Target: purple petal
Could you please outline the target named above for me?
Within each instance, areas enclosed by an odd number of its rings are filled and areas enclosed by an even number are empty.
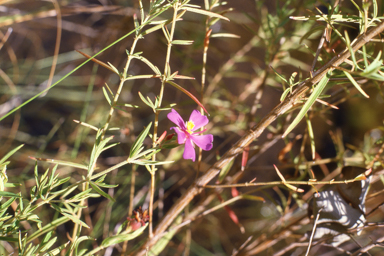
[[[178,144],[184,144],[186,140],[186,136],[185,132],[180,129],[181,128],[175,127],[171,127],[171,129],[173,129],[177,134]]]
[[[195,125],[192,130],[193,131],[194,131],[208,124],[209,121],[207,117],[203,115],[198,111],[197,110],[193,110],[189,119],[189,121],[193,121],[194,125]]]
[[[167,116],[170,121],[171,121],[183,130],[186,130],[185,122],[176,110],[172,109],[170,113],[169,112]]]
[[[191,139],[187,139],[185,142],[185,147],[183,155],[184,160],[185,159],[192,159],[193,163],[195,160],[196,156],[194,147],[192,142]]]
[[[199,147],[206,151],[211,150],[213,146],[213,135],[209,134],[205,135],[201,135],[197,136],[198,135],[192,135],[190,136],[193,142]]]

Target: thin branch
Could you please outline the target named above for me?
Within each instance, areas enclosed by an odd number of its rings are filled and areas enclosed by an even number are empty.
[[[323,209],[322,207],[318,212],[316,216],[316,220],[315,220],[313,228],[309,241],[306,253],[305,255],[308,256],[310,251],[311,246],[313,241],[313,239],[316,229],[317,223],[319,219],[320,215],[320,213]]]
[[[290,181],[284,180],[280,181],[264,182],[251,183],[253,182],[247,183],[232,184],[220,185],[207,185],[203,187],[205,188],[223,188],[242,187],[263,186],[269,186],[284,185],[288,184],[289,185],[310,185],[308,186],[317,185],[323,185],[340,184],[344,184],[351,183],[357,181],[361,181],[357,179],[349,179],[351,180],[335,181],[336,180],[324,181],[311,180],[305,181]],[[301,192],[303,191],[298,191]]]

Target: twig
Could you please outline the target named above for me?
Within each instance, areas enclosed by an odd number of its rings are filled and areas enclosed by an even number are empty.
[[[382,243],[384,242],[384,237],[382,237],[378,239],[374,242],[376,243],[373,243],[361,248],[357,251],[352,254],[354,256],[358,255],[362,255],[362,254],[367,252],[371,249],[375,247],[383,247]]]
[[[279,181],[266,182],[248,183],[233,184],[223,185],[207,185],[203,187],[205,188],[222,188],[243,187],[262,186],[266,186],[287,185],[311,185],[309,186],[316,185],[323,185],[340,184],[344,184],[351,183],[357,181],[361,181],[357,179],[349,179],[351,180],[335,181],[336,180],[324,181],[311,180],[305,181],[289,181],[285,180]],[[297,192],[303,192],[301,190]],[[281,174],[278,176],[282,177]]]
[[[316,231],[316,228],[318,220],[320,216],[320,212],[324,209],[322,208],[320,208],[316,216],[316,220],[315,220],[311,235],[309,241],[307,249],[305,256],[308,256],[309,254],[313,239],[314,235]]]

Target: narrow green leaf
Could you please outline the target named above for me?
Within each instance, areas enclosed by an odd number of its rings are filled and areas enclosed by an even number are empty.
[[[0,165],[2,164],[11,156],[22,147],[25,145],[23,144],[19,146],[7,153],[0,161]]]
[[[93,147],[91,154],[90,160],[87,168],[88,172],[88,176],[91,176],[94,169],[93,170],[95,163],[96,162],[99,156],[103,151],[103,150],[108,142],[113,139],[113,136],[111,136],[107,138],[102,139],[102,135],[101,130],[99,130],[97,135],[96,136],[96,141]]]
[[[18,238],[6,237],[0,236],[0,241],[16,242],[20,241],[19,240]]]
[[[284,100],[290,91],[292,89],[288,88],[286,89],[285,90],[282,95],[280,99],[280,102],[284,101]]]
[[[374,74],[370,75],[366,75],[365,77],[371,79],[379,81],[384,81],[384,75],[378,74]]]
[[[118,75],[120,76],[120,74],[116,67],[115,67],[109,62],[107,62],[109,66],[110,66],[112,71]]]
[[[292,87],[296,85],[297,83],[296,84],[294,83],[295,77],[296,77],[298,73],[297,72],[293,72],[289,80],[289,84],[291,88]]]
[[[55,255],[59,255],[65,248],[70,242],[69,240],[68,242],[60,246],[59,247],[52,250],[47,253],[49,254],[44,254],[44,256],[46,255],[48,256]],[[80,256],[80,254],[78,255]]]
[[[113,198],[107,193],[106,193],[95,184],[94,182],[90,181],[90,184],[93,189],[102,196],[110,200],[111,201],[116,202],[114,198]]]
[[[148,25],[157,25],[166,23],[168,20],[155,20],[157,21],[153,21]]]
[[[69,221],[69,218],[65,216],[63,216],[53,221],[42,227],[42,229],[38,230],[30,236],[28,237],[27,241],[28,243],[32,241],[36,238],[46,233],[55,229],[59,226]]]
[[[108,184],[95,182],[96,185],[100,187],[107,188],[115,188],[119,186],[119,185]]]
[[[181,75],[176,74],[171,76],[175,79],[183,79],[196,80],[194,79],[196,78],[187,76]],[[175,73],[177,73],[176,71]],[[176,105],[175,103],[174,105]]]
[[[16,188],[14,187],[19,187],[23,184],[17,183],[7,183],[6,182],[5,187]]]
[[[136,156],[136,159],[141,158],[143,155],[145,159],[149,159],[155,154],[156,154],[161,151],[161,149],[151,148]]]
[[[211,36],[209,37],[214,38],[240,38],[240,36],[235,34],[229,33],[217,33],[215,34],[211,34]]]
[[[114,97],[114,94],[111,89],[108,85],[109,84],[105,83],[105,86],[108,90],[110,94]]]
[[[54,184],[53,184],[52,188],[54,188],[61,185],[62,184],[68,181],[71,177],[67,177],[65,178],[64,178],[58,181]]]
[[[152,101],[149,100],[149,101],[146,99],[144,97],[140,92],[138,92],[140,99],[148,106],[153,109],[154,109],[154,107]]]
[[[349,16],[342,14],[334,14],[329,18],[325,15],[304,16],[291,16],[288,18],[295,20],[299,20],[304,21],[311,20],[324,21],[328,23],[331,19],[332,22],[344,22],[359,23],[361,19],[361,17],[353,16]]]
[[[149,34],[158,30],[161,29],[161,28],[169,23],[169,21],[166,21],[166,22],[156,25],[149,29],[145,30],[142,34],[143,36]]]
[[[172,43],[172,45],[190,45],[194,43],[194,41],[192,40],[173,40]]]
[[[103,92],[103,93],[109,105],[112,106],[112,102],[111,99],[110,99],[108,94],[105,88],[105,87],[102,88]]]
[[[171,75],[172,74],[170,64],[168,63],[166,63],[165,68],[165,73],[164,71],[166,79],[170,79],[169,78]]]
[[[137,30],[136,31],[136,35],[139,31],[139,29],[138,29],[140,26],[139,22],[137,18],[137,15],[134,13],[133,17],[134,21],[134,25]]]
[[[315,160],[315,151],[316,153],[315,147],[315,143],[314,134],[310,119],[309,118],[307,114],[304,116],[306,116],[306,120],[307,124],[308,132],[310,140],[311,149],[312,155],[312,159]]]
[[[345,33],[345,38],[346,44],[351,56],[353,62],[356,70],[357,69],[359,68],[359,67],[356,60],[355,53],[352,48],[349,36],[346,30],[344,31]]]
[[[101,152],[103,152],[121,143],[114,143],[112,144],[111,144],[102,148]]]
[[[48,183],[51,188],[52,186],[54,181],[57,179],[58,175],[57,175],[55,179],[55,173],[57,169],[58,165],[55,165],[52,170],[51,173],[51,175],[50,175]]]
[[[363,12],[360,8],[358,4],[356,4],[354,0],[350,0],[360,13],[363,14]]]
[[[372,74],[372,73],[376,73],[382,66],[382,60],[380,59],[381,57],[382,52],[380,51],[374,61],[368,66],[363,70],[365,71],[361,73],[362,76],[366,76]]]
[[[95,131],[98,131],[98,128],[87,123],[76,120],[73,120],[74,122],[79,124],[83,126],[91,129]]]
[[[71,162],[59,160],[52,159],[40,158],[39,158],[29,157],[34,160],[47,162],[61,165],[68,166],[76,168],[83,169],[87,170],[88,168],[88,167],[82,164],[79,164]]]
[[[143,24],[145,19],[145,15],[144,8],[142,2],[143,1],[139,1],[140,10],[140,14],[141,24]]]
[[[185,7],[198,8],[198,9],[202,7],[199,5],[187,3],[183,5]]]
[[[2,167],[9,165],[10,161],[5,161],[4,163],[0,164],[0,168],[4,168]]]
[[[278,77],[282,80],[287,84],[288,84],[288,81],[281,75],[271,66],[270,67]]]
[[[72,199],[82,199],[87,198],[87,197],[92,190],[91,188],[88,189],[83,191],[79,193],[78,193],[71,198]]]
[[[147,75],[142,75],[130,76],[124,79],[124,81],[139,79],[144,79],[155,78],[159,78],[160,76],[161,75],[156,75],[151,74]]]
[[[120,106],[132,108],[141,108],[137,105],[134,105],[125,103],[123,104],[116,104],[116,106]]]
[[[167,42],[171,41],[170,40],[170,35],[166,26],[164,26],[163,25],[162,30]]]
[[[143,160],[134,160],[129,162],[133,164],[144,165],[163,165],[173,163],[173,161],[159,161]]]
[[[13,197],[7,201],[6,202],[1,204],[0,209],[0,211],[3,211],[7,209],[16,199],[16,197]]]
[[[50,248],[56,241],[58,237],[54,237],[51,239],[38,250],[38,252],[44,252]]]
[[[265,199],[259,196],[244,194],[240,196],[244,199],[255,201],[260,201],[265,202]]]
[[[364,91],[351,75],[351,74],[346,71],[343,71],[344,73],[348,78],[351,82],[356,88],[364,97],[369,98],[369,94],[368,96]]]
[[[52,194],[56,194],[65,193],[61,196],[64,198],[74,191],[75,190],[77,189],[77,186],[73,186],[69,188],[65,188],[59,191],[51,192]]]
[[[57,205],[53,203],[52,204],[51,202],[50,207],[54,209],[58,212],[61,212],[62,211],[61,208]]]
[[[102,176],[98,179],[94,182],[97,183],[97,184],[103,182],[106,177],[106,175],[104,175]]]
[[[188,7],[182,7],[181,9],[187,10],[187,11],[196,13],[204,15],[211,17],[214,17],[222,19],[229,21],[229,19],[219,14],[209,11],[201,9],[194,8]]]
[[[157,108],[157,110],[161,111],[165,111],[170,110],[177,104],[170,104],[170,106],[169,107]]]
[[[46,243],[51,239],[53,232],[48,232],[44,238],[43,239],[41,244]]]
[[[148,224],[145,225],[136,230],[130,233],[126,234],[121,234],[109,237],[104,240],[103,241],[101,245],[104,248],[112,245],[117,244],[122,242],[131,240],[137,237],[142,234],[145,229],[147,228]]]
[[[218,182],[219,180],[220,184],[224,179],[229,171],[233,165],[235,159],[232,159],[227,165],[223,167],[219,174]]]
[[[153,104],[153,109],[155,109],[157,105],[157,96],[155,99],[155,103],[153,103],[149,97],[150,96],[147,96],[147,100]]]
[[[376,19],[378,13],[378,9],[377,0],[373,0],[373,19]]]
[[[282,137],[284,137],[293,130],[305,115],[316,100],[320,95],[324,89],[327,84],[328,83],[330,74],[328,72],[320,81],[311,94],[308,99],[303,106],[299,113],[284,133]]]
[[[160,151],[160,149],[151,148],[144,151],[145,152],[140,152],[142,151],[144,147],[141,147],[139,151],[135,156],[135,157],[131,159],[135,160],[138,159],[144,156],[147,160],[149,158],[149,154],[151,154],[152,155],[154,151],[156,153]]]
[[[134,158],[139,152],[138,149],[142,147],[144,141],[147,136],[152,124],[152,122],[143,130],[135,141],[131,148],[130,153],[130,158]]]
[[[82,226],[83,227],[88,228],[89,230],[89,226],[85,223],[79,219],[77,217],[70,214],[64,213],[66,212],[61,212],[61,214],[65,216],[66,217],[67,217],[75,223]]]
[[[8,197],[21,198],[21,196],[11,192],[1,191],[0,192],[0,196],[4,197]]]

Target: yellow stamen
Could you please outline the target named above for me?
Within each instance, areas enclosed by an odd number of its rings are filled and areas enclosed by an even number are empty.
[[[186,123],[187,131],[189,134],[192,134],[192,130],[194,127],[195,126],[193,121],[189,121]]]

